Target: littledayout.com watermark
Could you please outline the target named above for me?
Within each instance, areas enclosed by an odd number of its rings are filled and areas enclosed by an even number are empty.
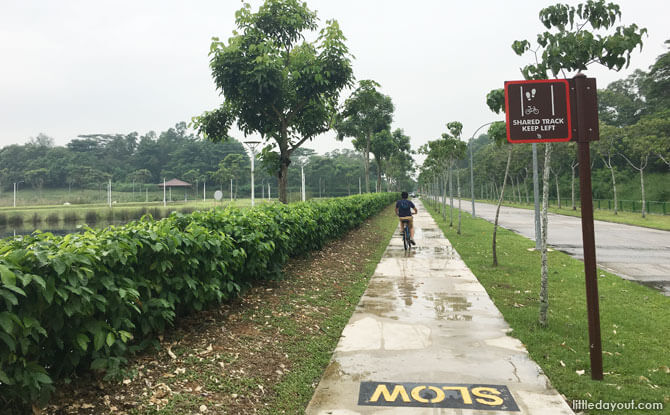
[[[591,410],[620,411],[628,410],[629,411],[659,411],[664,409],[664,403],[660,402],[638,402],[634,400],[626,402],[610,402],[601,400],[592,402],[587,400],[572,400],[572,410]]]

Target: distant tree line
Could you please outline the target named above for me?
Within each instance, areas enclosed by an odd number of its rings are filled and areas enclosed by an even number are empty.
[[[22,182],[36,189],[48,188],[73,189],[96,189],[104,185],[111,179],[118,190],[129,190],[133,187],[159,184],[164,179],[178,178],[193,184],[199,192],[206,180],[208,189],[221,188],[227,197],[232,182],[234,197],[248,197],[250,190],[250,159],[242,143],[232,138],[218,143],[198,138],[189,132],[185,123],[181,122],[157,135],[153,130],[143,135],[134,132],[127,134],[88,134],[79,136],[63,146],[55,146],[53,138],[41,133],[24,145],[15,144],[0,148],[0,190],[11,190],[14,182]],[[305,160],[306,188],[311,197],[354,194],[359,192],[359,179],[364,183],[365,168],[362,154],[349,150],[342,150],[320,155],[309,149],[300,148],[295,154]],[[255,181],[257,197],[263,195],[269,183],[272,194],[276,197],[277,181],[274,171],[269,171],[260,160],[256,163]],[[383,190],[395,190],[411,186],[411,180],[404,169],[389,169]],[[301,184],[300,164],[294,161],[288,170],[289,192],[299,192]],[[370,172],[373,178],[378,175],[377,167],[373,165]]]

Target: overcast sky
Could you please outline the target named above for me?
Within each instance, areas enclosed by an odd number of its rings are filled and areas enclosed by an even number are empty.
[[[208,53],[212,35],[227,39],[234,29],[234,12],[242,6],[239,0],[198,0],[192,1],[150,0],[0,0],[0,147],[24,142],[42,132],[54,138],[62,146],[80,134],[163,131],[180,121],[190,121],[191,117],[218,106],[221,101],[211,78]],[[357,0],[308,0],[309,7],[317,11],[320,20],[338,19],[352,54],[356,79],[374,79],[382,85],[382,92],[391,96],[396,107],[393,128],[403,128],[412,139],[413,149],[446,131],[445,123],[456,120],[464,123],[463,137],[468,137],[483,123],[502,118],[490,112],[484,102],[487,91],[503,87],[503,81],[521,79],[519,68],[530,62],[531,56],[517,57],[509,45],[517,39],[535,40],[536,34],[544,30],[537,17],[540,9],[557,1]],[[633,54],[631,68],[618,73],[594,67],[586,73],[597,78],[599,87],[626,76],[637,68],[646,70],[665,49],[664,41],[670,38],[670,27],[667,22],[670,6],[667,0],[620,0],[623,24],[635,23],[649,30],[644,47]],[[352,148],[349,143],[338,143],[330,132],[305,145],[322,153],[339,148]],[[262,1],[249,1],[255,11]]]

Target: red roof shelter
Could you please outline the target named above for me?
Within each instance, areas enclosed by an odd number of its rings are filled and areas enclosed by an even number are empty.
[[[191,187],[192,185],[188,183],[175,178],[171,180],[164,183],[160,183],[159,182],[158,187],[162,187],[164,186],[170,190],[170,201],[171,199],[171,188],[174,187],[180,187],[184,188]],[[185,193],[185,199],[186,197],[186,191]]]
[[[165,186],[169,188],[172,187],[190,187],[193,185],[175,178],[171,180],[166,182],[165,181]],[[159,187],[163,187],[164,183],[159,183],[158,185]]]

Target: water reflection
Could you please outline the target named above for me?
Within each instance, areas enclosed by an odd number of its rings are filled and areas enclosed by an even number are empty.
[[[410,306],[413,304],[413,300],[416,296],[416,291],[417,287],[415,283],[410,279],[405,277],[397,283],[397,287],[401,298],[403,299],[406,306]]]
[[[58,227],[46,227],[24,226],[19,227],[7,226],[0,226],[0,239],[17,236],[25,235],[29,235],[37,231],[44,233],[51,233],[58,236],[64,236],[73,233],[81,233],[86,225],[79,224],[75,225]],[[112,225],[116,226],[128,223],[129,221],[114,220],[116,221],[99,221],[90,227],[103,228]]]
[[[459,320],[468,321],[472,320],[472,316],[469,314],[464,314],[463,311],[469,311],[473,304],[465,297],[451,294],[442,292],[444,293],[427,293],[424,297],[427,301],[431,302],[435,311],[436,317],[439,320]]]

